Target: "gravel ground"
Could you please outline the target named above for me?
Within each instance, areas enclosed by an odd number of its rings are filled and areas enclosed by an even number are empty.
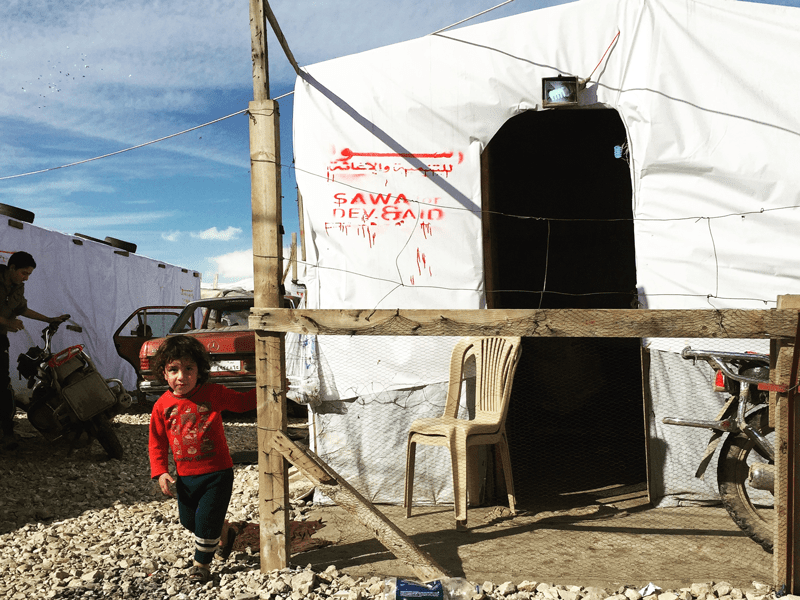
[[[199,599],[203,598],[284,600],[317,599],[363,600],[382,597],[383,580],[354,578],[332,566],[319,573],[307,568],[261,573],[258,553],[248,548],[233,553],[225,563],[215,561],[212,582],[196,584],[187,579],[193,551],[193,537],[179,525],[176,501],[164,498],[148,477],[147,436],[149,408],[135,405],[115,418],[116,430],[127,452],[124,461],[108,460],[97,443],[70,451],[65,443],[48,443],[32,428],[23,415],[18,415],[19,449],[0,453],[0,598],[25,599],[42,598]],[[520,583],[479,582],[478,598],[559,600],[640,600],[642,594],[635,588],[604,589],[548,585],[544,582],[529,581]],[[647,600],[771,600],[776,596],[769,586],[755,582],[750,589],[741,589],[720,582],[696,584],[682,590],[644,590]],[[254,465],[237,465],[228,520],[258,523],[258,473]],[[257,447],[252,419],[234,418],[225,423],[231,452],[251,451]],[[307,508],[303,500],[293,500],[292,520],[304,521]],[[293,562],[302,563],[302,553],[293,556]],[[297,496],[303,497],[302,484]]]

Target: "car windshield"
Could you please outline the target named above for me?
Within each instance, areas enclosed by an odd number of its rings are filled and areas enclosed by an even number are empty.
[[[194,323],[199,323],[199,329],[215,329],[225,327],[248,327],[248,321],[250,314],[250,309],[253,305],[253,298],[231,298],[224,301],[217,300],[190,304],[184,309],[172,327],[169,333],[178,333],[189,331],[192,325],[192,316],[194,316]]]

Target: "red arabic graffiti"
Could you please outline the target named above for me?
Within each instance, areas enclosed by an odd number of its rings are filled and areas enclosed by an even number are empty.
[[[453,170],[455,166],[463,162],[464,156],[462,152],[404,153],[356,152],[348,148],[341,150],[340,155],[329,163],[327,169],[328,180],[357,178],[369,175],[400,173],[407,177],[409,174],[420,173],[425,177],[441,175],[448,176]]]
[[[387,225],[402,228],[406,226],[419,226],[424,239],[429,240],[433,235],[436,227],[445,217],[445,210],[439,207],[440,197],[414,197],[401,192],[376,192],[347,190],[332,193],[330,213],[323,227],[327,235],[344,236],[354,235],[366,241],[370,248],[374,247],[380,236],[388,232]],[[389,179],[394,173],[406,177],[415,173],[425,177],[448,176],[464,159],[463,153],[450,151],[422,153],[372,152],[356,152],[348,147],[335,154],[328,165],[328,180],[377,175],[385,180],[381,182],[361,183],[359,187],[389,186]],[[422,254],[421,265],[417,267],[418,277],[431,274],[431,270]]]
[[[346,236],[353,232],[358,236],[363,238],[367,241],[370,248],[374,246],[377,235],[373,228],[370,224],[364,223],[357,224],[346,222],[334,222],[324,222],[325,231],[328,235],[338,233]]]
[[[363,224],[357,228],[357,233],[365,238],[368,242],[370,248],[374,246],[376,236],[375,232],[371,231],[370,227],[364,224]]]
[[[432,270],[430,266],[427,262],[426,254],[422,252],[420,248],[416,248],[416,260],[418,272],[419,276],[421,277],[425,275],[429,276],[433,276]],[[416,277],[413,273],[409,278],[410,285],[416,285]]]

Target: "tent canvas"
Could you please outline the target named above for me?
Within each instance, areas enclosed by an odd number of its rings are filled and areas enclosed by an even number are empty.
[[[542,78],[560,75],[592,76],[580,96],[580,109],[603,107],[617,111],[627,134],[625,151],[630,170],[638,300],[647,308],[769,308],[780,294],[794,293],[799,274],[797,228],[800,175],[793,164],[800,153],[800,118],[794,106],[800,84],[792,75],[800,57],[800,9],[722,0],[584,0],[434,35],[306,67],[294,90],[294,141],[298,185],[303,196],[309,256],[306,280],[309,308],[482,308],[486,306],[482,232],[481,153],[504,124],[522,112],[542,110]],[[371,441],[352,433],[356,420],[361,428],[383,420],[389,397],[439,386],[441,377],[415,377],[419,372],[405,367],[423,355],[430,370],[443,373],[453,340],[399,339],[377,343],[358,338],[337,339],[321,336],[315,343],[324,363],[320,400],[353,402],[350,410],[326,419],[317,448],[346,477],[349,471],[375,500],[398,501],[403,469],[374,468],[390,460],[397,464],[398,448],[372,456]],[[675,437],[696,436],[696,432],[668,431],[659,424],[664,413],[714,415],[721,401],[709,389],[688,390],[675,374],[697,368],[674,357],[691,340],[650,338],[653,407],[651,435],[666,447],[662,477],[666,502],[713,495],[713,483],[697,493],[683,480],[669,484],[677,457]],[[428,398],[390,417],[402,440],[408,421],[438,411],[437,402]],[[559,152],[580,140],[540,140]],[[380,378],[366,375],[363,368],[378,364],[387,370]],[[749,344],[749,350],[768,352],[767,341]],[[428,500],[440,499],[442,490],[434,490]]]
[[[201,280],[198,273],[97,242],[62,233],[27,223],[7,226],[4,220],[0,225],[0,260],[4,264],[15,251],[29,251],[38,265],[25,285],[25,294],[29,307],[47,316],[71,314],[71,322],[81,327],[81,332],[72,331],[66,327],[61,327],[53,341],[53,348],[57,350],[81,343],[104,378],[119,378],[127,390],[136,390],[136,375],[132,367],[117,354],[112,335],[125,319],[141,306],[168,305],[182,305],[199,297]],[[25,380],[21,380],[16,374],[16,357],[31,347],[42,344],[41,333],[46,324],[23,318],[25,329],[9,335],[11,383],[17,393],[28,393]]]

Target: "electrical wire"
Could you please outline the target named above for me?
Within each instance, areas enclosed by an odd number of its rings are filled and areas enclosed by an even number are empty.
[[[463,211],[483,215],[499,216],[524,220],[555,222],[667,222],[696,221],[700,219],[718,219],[763,214],[769,212],[799,209],[800,205],[791,205],[740,212],[715,215],[692,215],[680,217],[660,218],[630,217],[607,218],[595,217],[588,218],[564,217],[548,217],[525,215],[482,209],[479,213],[473,209],[460,206],[448,206],[437,204],[437,208],[444,210]],[[316,178],[328,180],[328,175],[316,173],[298,167],[294,164],[276,163],[282,168],[294,170]],[[378,191],[368,188],[358,186],[342,181],[336,181],[337,185],[349,188],[355,191],[377,195],[386,193],[386,190]],[[407,203],[427,206],[427,204],[418,200],[408,198]]]
[[[30,172],[7,176],[0,177],[0,181],[38,174],[79,165],[124,153],[176,137],[184,134],[222,121],[241,114],[247,113],[248,109],[244,109],[236,112],[206,123],[160,138],[134,146],[99,156],[71,163]],[[273,102],[293,94],[293,90],[279,96],[272,98]]]
[[[554,296],[579,297],[618,295],[623,294],[641,296],[642,294],[633,294],[629,291],[622,291],[564,292],[550,290],[512,289],[494,289],[486,292],[491,294],[504,293],[515,293],[535,295],[549,294]],[[325,271],[341,272],[352,276],[386,283],[395,284],[394,288],[380,300],[382,301],[399,287],[409,287],[394,279],[364,274],[344,268],[325,266],[306,261],[298,260],[297,264]],[[646,297],[672,297],[713,299],[731,301],[750,301],[761,302],[766,305],[775,304],[777,300],[753,297],[731,297],[708,293],[691,294],[685,293],[648,293]],[[416,289],[431,289],[449,291],[474,291],[474,287],[454,287],[418,284],[413,286]],[[260,258],[275,259],[277,256],[255,255]]]
[[[798,209],[800,205],[788,205],[783,207],[763,208],[758,210],[707,216],[693,215],[683,217],[661,218],[643,218],[639,217],[619,218],[564,218],[521,215],[496,211],[482,210],[480,214],[500,216],[519,219],[555,222],[605,222],[622,221],[645,222],[660,222],[695,221],[699,219],[719,219],[733,217],[739,217],[776,211]],[[0,181],[43,173],[79,165],[113,156],[167,140],[204,127],[215,124],[232,117],[246,113],[248,109],[244,109],[231,114],[200,125],[166,136],[134,146],[99,156],[71,163],[30,172],[0,177]],[[318,178],[327,179],[327,175],[323,175],[299,168],[292,164],[278,163],[281,168],[292,169]],[[370,193],[379,193],[369,189],[352,185],[345,182],[338,182],[338,184],[359,191]],[[471,209],[459,206],[438,206],[443,209],[476,212]],[[277,100],[292,94],[292,91],[272,99]],[[423,203],[409,198],[408,203],[423,205]]]
[[[593,76],[597,69],[603,61],[605,57],[620,35],[619,29],[617,33],[614,37],[606,50],[603,54],[600,60],[592,72],[587,79],[587,81],[591,80],[592,76]]]
[[[457,26],[461,24],[483,15],[496,9],[501,7],[514,1],[515,0],[507,0],[493,7],[453,24],[438,30],[428,35],[435,35]]]
[[[541,308],[545,291],[547,286],[547,275],[549,263],[550,242],[551,232],[551,224],[549,220],[547,223],[547,235],[544,271],[542,288],[539,300],[539,304],[538,308]]]
[[[714,253],[715,267],[715,292],[714,296],[718,295],[719,289],[719,260],[717,254],[716,245],[713,233],[711,226],[711,219],[707,219],[707,223],[709,235],[712,245]]]
[[[160,138],[134,146],[99,156],[67,164],[63,165],[15,175],[0,177],[0,180],[6,180],[26,176],[38,174],[79,165],[113,156],[154,144],[219,122],[227,119],[247,112],[247,108],[240,111],[188,129]]]
[[[541,308],[544,295],[579,297],[630,294],[630,291],[600,291],[581,293],[572,293],[547,290],[547,264],[549,264],[549,242],[551,222],[618,222],[622,221],[633,222],[637,221],[658,222],[689,221],[706,220],[714,249],[716,281],[714,293],[697,294],[675,293],[648,293],[647,297],[677,297],[714,299],[729,301],[752,301],[764,303],[765,305],[774,304],[776,300],[752,297],[746,298],[719,296],[718,257],[716,251],[716,242],[710,226],[713,219],[736,217],[752,214],[763,214],[769,211],[799,209],[799,205],[795,205],[738,213],[730,213],[712,216],[693,216],[670,218],[638,218],[634,217],[605,219],[601,218],[561,218],[539,217],[483,210],[481,214],[490,214],[513,218],[546,221],[548,225],[548,246],[542,290],[523,290],[499,289],[487,291],[488,294],[505,293],[521,293],[539,296],[539,307]],[[400,280],[363,274],[348,269],[320,265],[305,261],[297,261],[300,264],[324,271],[329,270],[344,272],[355,277],[363,277],[372,280],[394,284],[393,288],[383,296],[376,306],[381,304],[384,300],[398,289],[408,286]],[[414,284],[415,289],[432,289],[452,291],[474,291],[474,288],[459,288]],[[292,169],[322,179],[328,179],[327,175],[315,173],[299,168],[293,164],[281,164],[281,168]],[[353,185],[339,180],[338,185],[366,193],[378,193],[366,188]],[[442,210],[472,210],[458,206],[447,207],[438,205]],[[424,203],[413,199],[407,199],[410,204],[424,205]],[[406,240],[403,249],[409,244]],[[402,249],[398,253],[397,259]]]

